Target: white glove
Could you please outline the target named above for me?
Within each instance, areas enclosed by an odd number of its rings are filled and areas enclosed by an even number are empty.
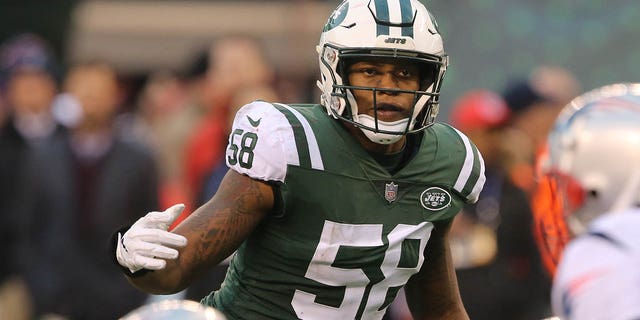
[[[120,265],[129,269],[132,273],[142,269],[157,270],[163,269],[166,265],[166,259],[176,259],[180,253],[174,248],[187,246],[187,239],[183,236],[167,231],[169,227],[185,208],[184,204],[178,204],[169,208],[162,212],[151,212],[141,218],[133,224],[129,230],[122,235],[118,232],[118,239],[116,251],[116,257]]]

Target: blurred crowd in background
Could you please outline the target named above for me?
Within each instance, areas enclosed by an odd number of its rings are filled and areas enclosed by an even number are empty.
[[[36,32],[15,32],[0,42],[0,284],[0,319],[114,319],[153,299],[130,286],[106,253],[107,240],[118,227],[130,224],[148,212],[163,209],[180,202],[188,205],[179,221],[214,194],[226,168],[223,159],[234,110],[251,101],[316,102],[319,93],[315,88],[316,70],[300,72],[294,79],[282,74],[260,38],[237,33],[215,38],[206,48],[194,51],[180,69],[155,69],[132,76],[111,60],[98,55],[72,60],[55,50],[49,39]],[[471,319],[541,319],[550,315],[549,299],[550,277],[536,248],[531,199],[536,183],[536,159],[544,150],[545,138],[559,110],[584,89],[584,84],[565,65],[538,64],[523,72],[501,72],[518,74],[497,84],[465,81],[458,66],[454,80],[469,88],[446,98],[438,121],[448,122],[470,137],[485,159],[487,182],[477,204],[465,208],[456,218],[450,240],[462,297]],[[182,293],[182,297],[196,301],[219,286],[226,270],[223,264]],[[388,310],[387,320],[411,319],[401,298]]]

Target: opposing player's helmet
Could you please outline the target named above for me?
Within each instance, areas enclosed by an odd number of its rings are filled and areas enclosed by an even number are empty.
[[[441,84],[448,62],[448,57],[444,52],[442,38],[434,19],[423,5],[417,0],[345,0],[333,13],[324,27],[317,49],[321,74],[318,86],[322,91],[321,102],[331,116],[351,123],[362,129],[366,136],[374,142],[386,144],[395,142],[403,135],[423,130],[434,122],[439,108],[438,103]],[[406,60],[421,65],[421,88],[417,91],[396,90],[400,93],[414,93],[414,104],[411,118],[391,123],[380,121],[375,117],[358,115],[358,107],[351,90],[370,90],[374,96],[379,89],[371,87],[355,87],[348,84],[347,69],[350,62],[368,58],[385,58],[387,57]]]
[[[548,163],[545,167],[549,175],[555,180],[561,200],[562,215],[573,235],[578,235],[584,232],[588,223],[599,215],[616,212],[640,204],[640,83],[638,84],[614,84],[591,91],[576,98],[560,113],[548,140],[549,152]]]
[[[120,320],[224,320],[227,318],[219,311],[211,307],[205,306],[197,302],[189,300],[164,300],[144,305],[123,316]]]

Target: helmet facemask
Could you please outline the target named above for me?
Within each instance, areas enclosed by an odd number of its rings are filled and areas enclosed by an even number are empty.
[[[320,57],[321,62],[332,71],[333,82],[329,96],[323,93],[323,103],[333,117],[352,124],[361,129],[368,138],[377,143],[385,144],[392,143],[398,140],[404,135],[419,132],[433,124],[439,110],[439,94],[442,78],[446,67],[446,57],[429,56],[417,57],[415,52],[405,52],[395,49],[376,49],[358,48],[342,49],[327,45],[323,49],[324,53]],[[409,90],[385,88],[357,86],[350,85],[348,79],[348,69],[351,64],[360,61],[379,59],[384,60],[391,58],[398,62],[403,60],[420,66],[420,90]],[[378,119],[376,110],[380,107],[376,100],[378,92],[388,92],[394,94],[413,94],[413,102],[410,111],[411,117],[391,122],[386,122]],[[358,105],[352,90],[362,90],[371,91],[374,111],[374,116],[358,113]],[[332,63],[331,59],[335,59]]]
[[[433,124],[439,110],[438,100],[443,77],[449,60],[442,47],[442,40],[435,22],[424,6],[415,0],[403,0],[396,3],[389,2],[386,7],[375,8],[381,2],[362,0],[347,0],[337,8],[326,25],[317,48],[321,75],[318,85],[322,91],[321,103],[327,110],[328,114],[360,128],[371,141],[382,144],[389,144],[399,140],[402,136],[421,131]],[[399,90],[383,88],[353,86],[348,83],[348,68],[350,64],[371,59],[385,59],[391,63],[396,63],[401,61],[420,66],[421,84],[419,90]],[[408,118],[386,123],[378,119],[376,110],[380,107],[376,102],[377,93],[382,91],[397,94],[413,94],[413,102]],[[354,89],[371,91],[374,103],[374,116],[359,114],[359,108],[353,93]]]

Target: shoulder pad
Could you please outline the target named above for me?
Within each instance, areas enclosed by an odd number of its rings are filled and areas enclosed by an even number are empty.
[[[322,165],[316,139],[307,120],[292,107],[282,104],[273,104],[261,101],[255,101],[244,106],[236,113],[226,152],[226,163],[231,169],[256,179],[267,181],[284,181],[288,165],[301,165],[306,155],[310,160],[309,167],[321,169]],[[305,138],[306,145],[299,147],[300,135]],[[302,152],[298,150],[305,148]]]
[[[456,180],[453,187],[456,191],[463,195],[468,203],[475,203],[478,199],[480,193],[484,185],[486,179],[484,161],[479,151],[475,145],[465,134],[454,128],[447,125],[450,128],[457,134],[464,148],[465,157]]]

